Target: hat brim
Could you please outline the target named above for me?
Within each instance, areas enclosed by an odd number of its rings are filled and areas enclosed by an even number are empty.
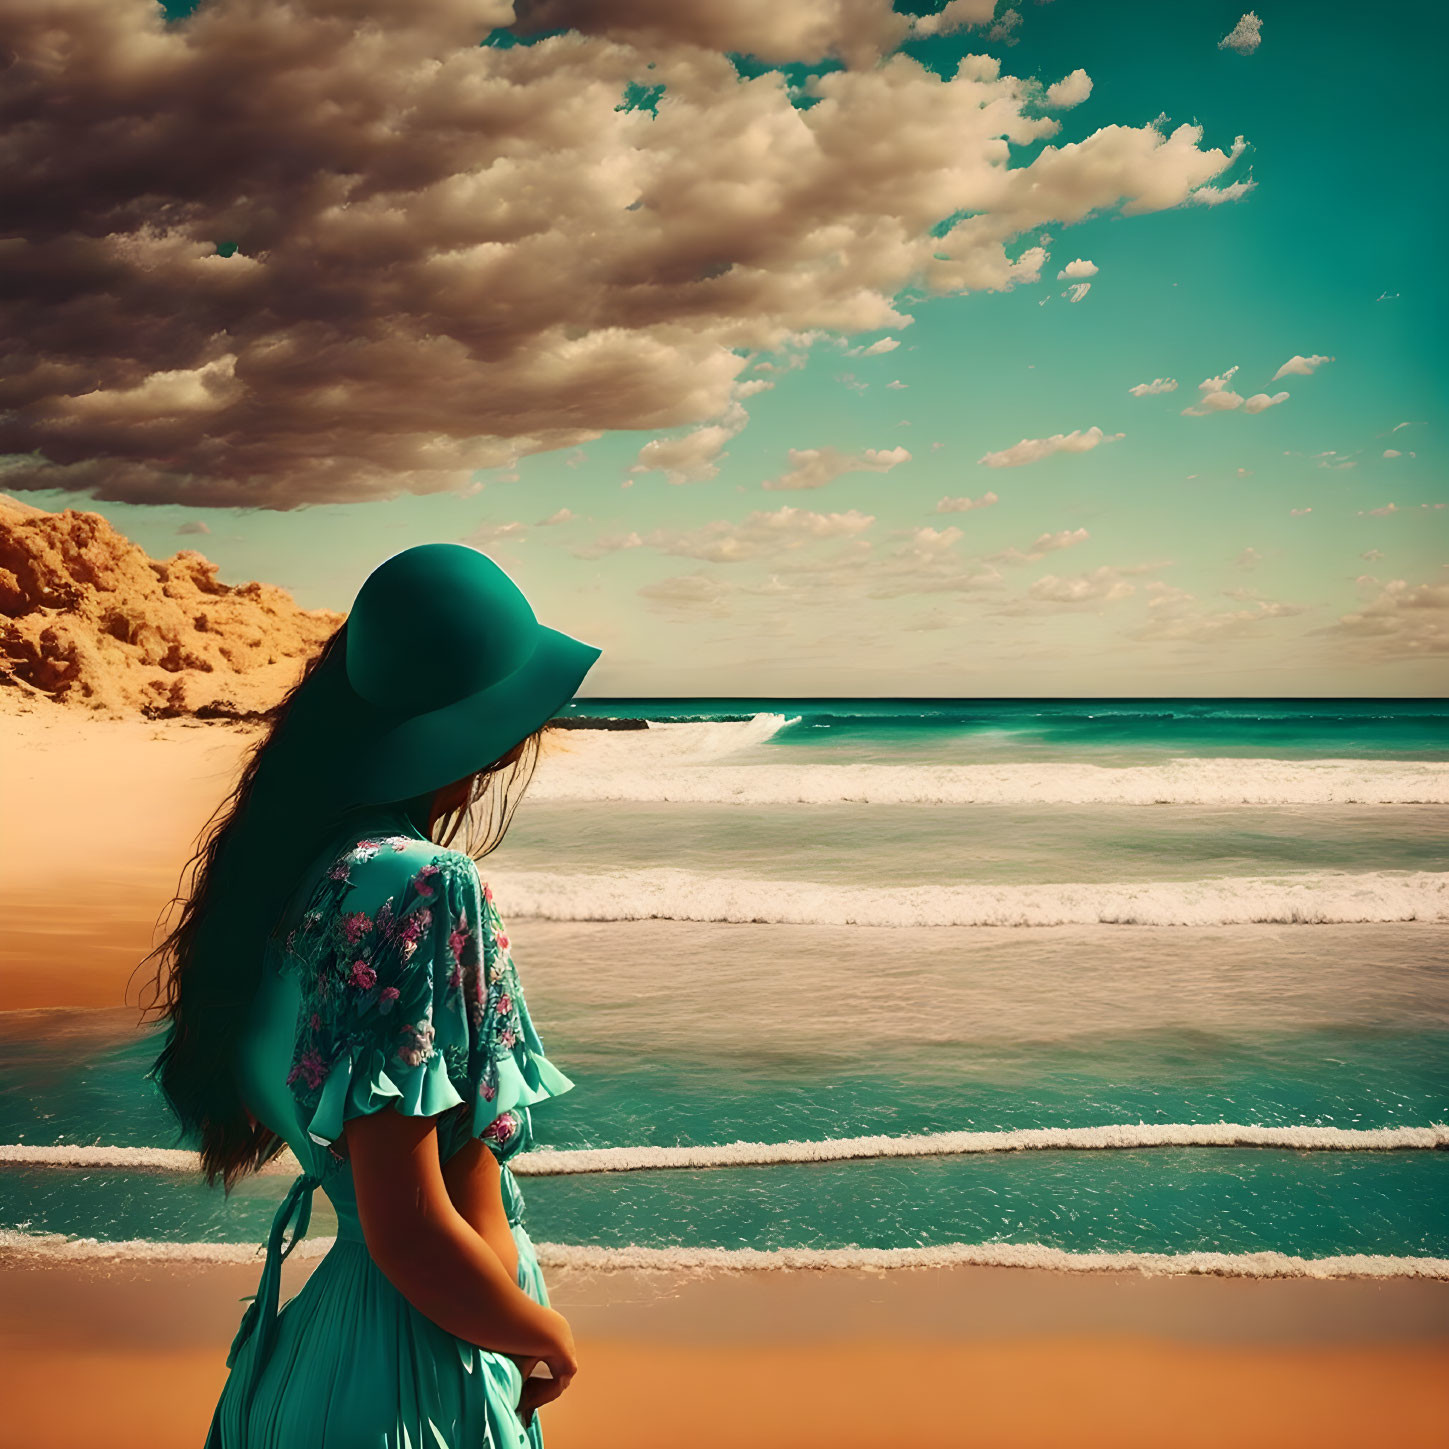
[[[535,649],[518,669],[498,682],[439,709],[396,721],[368,703],[348,683],[343,662],[346,641],[339,637],[334,654],[316,673],[313,721],[323,726],[328,743],[323,747],[333,770],[337,802],[348,806],[412,800],[450,784],[492,763],[554,716],[574,695],[602,649],[540,624]]]

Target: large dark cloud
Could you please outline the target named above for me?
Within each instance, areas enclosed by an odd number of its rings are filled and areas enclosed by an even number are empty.
[[[491,0],[211,0],[169,27],[154,0],[0,0],[0,44],[13,59],[0,78],[0,452],[22,456],[0,476],[7,490],[66,487],[112,499],[274,507],[458,488],[476,470],[620,429],[655,429],[736,416],[749,357],[813,334],[903,325],[891,299],[908,283],[947,293],[1036,281],[1047,254],[1037,246],[1009,259],[1006,246],[1034,227],[1117,206],[1129,212],[1181,205],[1238,155],[1201,147],[1201,130],[1111,127],[1010,169],[1009,148],[1055,134],[1051,95],[977,55],[944,80],[888,49],[901,31],[885,0],[729,1],[703,8],[645,0],[552,0],[532,6],[519,27],[576,29],[512,48],[480,43],[513,12]],[[751,50],[773,61],[838,54],[849,66],[812,83],[818,103],[799,110],[778,73],[743,79],[722,50]],[[630,87],[665,87],[656,112],[623,104]],[[956,212],[973,213],[940,239],[930,229]]]

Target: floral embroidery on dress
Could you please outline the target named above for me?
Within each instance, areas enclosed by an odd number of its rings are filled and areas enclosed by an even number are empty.
[[[499,1097],[499,1057],[514,1053],[516,1069],[525,1070],[531,1054],[535,1083],[542,1049],[528,1020],[508,941],[491,892],[468,857],[437,846],[434,856],[404,877],[396,866],[368,866],[386,850],[398,855],[424,844],[412,836],[360,839],[328,866],[302,919],[285,943],[287,967],[299,972],[305,994],[288,1080],[304,1118],[317,1119],[329,1080],[344,1061],[349,1074],[347,1111],[332,1096],[321,1140],[332,1141],[345,1116],[392,1101],[414,1072],[443,1073],[460,1101],[454,1109],[460,1121],[485,1124],[477,1134],[502,1158],[531,1141],[527,1107],[512,1108],[487,1119],[488,1106]],[[544,1096],[568,1089],[569,1082],[543,1060],[550,1082]],[[376,902],[378,880],[400,882],[370,911],[356,908]]]

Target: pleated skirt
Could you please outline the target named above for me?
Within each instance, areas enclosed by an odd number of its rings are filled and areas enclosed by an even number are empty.
[[[242,1393],[256,1336],[242,1345],[216,1408],[205,1449],[543,1449],[539,1417],[525,1430],[516,1412],[524,1379],[513,1359],[460,1340],[424,1316],[401,1295],[373,1261],[360,1237],[339,1237],[300,1290],[278,1313],[272,1346],[248,1404]],[[521,1224],[513,1224],[520,1286],[543,1305],[549,1301],[533,1244]]]

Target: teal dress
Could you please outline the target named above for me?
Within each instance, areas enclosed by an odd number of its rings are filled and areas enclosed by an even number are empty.
[[[236,1070],[243,1097],[254,1116],[287,1141],[302,1167],[274,1218],[258,1293],[242,1319],[228,1361],[231,1370],[211,1423],[209,1449],[542,1449],[538,1416],[526,1430],[517,1415],[523,1375],[511,1358],[460,1339],[415,1310],[372,1260],[362,1234],[343,1130],[346,1120],[390,1106],[408,1115],[436,1117],[440,1154],[445,1161],[471,1137],[481,1139],[500,1161],[504,1205],[518,1250],[518,1282],[538,1303],[549,1303],[536,1255],[523,1221],[523,1201],[507,1160],[532,1142],[530,1107],[574,1085],[545,1055],[524,1003],[503,923],[471,857],[428,842],[402,813],[375,812],[322,853],[297,898],[306,905],[287,936],[271,946]],[[307,1230],[313,1193],[320,1187],[337,1210],[337,1239],[295,1297],[278,1309],[281,1261]]]

